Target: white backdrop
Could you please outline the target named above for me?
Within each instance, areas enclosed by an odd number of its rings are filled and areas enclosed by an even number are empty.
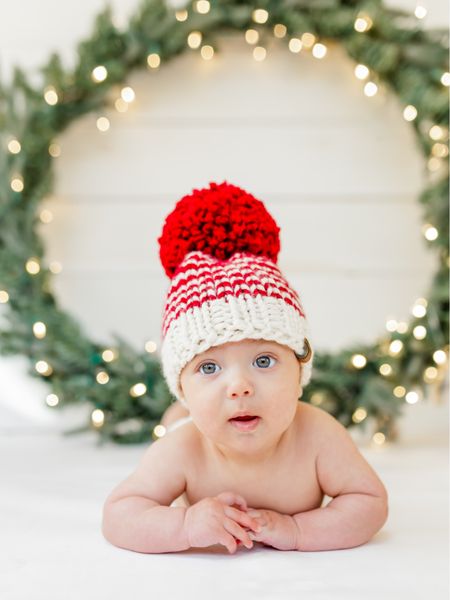
[[[400,101],[385,88],[371,99],[363,95],[363,84],[353,76],[354,65],[337,44],[330,44],[326,58],[320,61],[307,54],[294,55],[275,39],[264,62],[253,61],[250,48],[238,34],[219,37],[219,50],[212,61],[203,61],[197,52],[190,50],[156,72],[135,73],[128,79],[137,96],[127,114],[108,111],[78,119],[59,140],[63,153],[56,163],[55,193],[43,203],[55,215],[52,223],[41,227],[47,248],[47,260],[61,262],[62,272],[55,277],[55,291],[62,305],[79,319],[90,336],[107,344],[114,330],[140,349],[149,338],[158,342],[164,294],[168,283],[159,262],[157,240],[165,216],[181,196],[212,181],[230,181],[262,199],[281,227],[280,267],[301,295],[317,350],[337,350],[352,342],[369,342],[382,333],[388,317],[407,321],[414,301],[427,292],[434,269],[434,256],[427,250],[421,231],[421,209],[416,199],[425,182],[426,168],[410,125],[403,120]],[[4,7],[0,24],[1,74],[7,80],[14,64],[19,64],[39,79],[38,67],[45,63],[52,50],[60,53],[68,67],[75,63],[77,42],[90,33],[93,19],[104,3],[91,1],[19,0]],[[27,363],[22,357],[0,358],[0,426],[8,429],[44,425],[56,426],[81,417],[78,410],[55,415],[43,404],[47,388],[27,375]],[[446,431],[446,405],[434,406],[404,406],[408,431],[421,432],[426,422],[431,430]],[[424,3],[429,8],[424,27],[441,26],[447,24],[447,6],[443,0]],[[112,2],[118,23],[124,24],[139,2],[130,0]],[[94,124],[100,115],[108,116],[112,127],[101,134]],[[415,0],[388,3],[414,10]]]

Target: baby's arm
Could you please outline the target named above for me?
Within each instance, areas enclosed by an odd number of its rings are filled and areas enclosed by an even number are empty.
[[[177,552],[192,547],[205,547],[219,543],[225,545],[231,554],[236,550],[238,539],[250,548],[252,544],[245,527],[254,529],[257,525],[256,521],[245,513],[246,507],[245,500],[233,493],[223,493],[213,498],[206,498],[188,508],[170,506],[171,502],[185,490],[184,461],[189,455],[189,447],[181,432],[175,432],[153,443],[147,450],[135,472],[113,490],[105,502],[103,513],[102,533],[107,540],[117,546],[139,552],[150,553]],[[243,512],[234,507],[234,504],[242,506]]]
[[[364,544],[371,539],[387,520],[388,512],[388,496],[385,487],[372,468],[360,453],[347,430],[335,419],[326,413],[322,413],[319,424],[321,432],[316,464],[316,471],[319,483],[324,493],[333,499],[324,507],[293,515],[298,530],[297,549],[304,551],[331,550],[349,548]]]

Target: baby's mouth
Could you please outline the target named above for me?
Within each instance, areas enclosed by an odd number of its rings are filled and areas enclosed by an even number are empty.
[[[229,419],[229,422],[235,426],[235,427],[241,431],[250,431],[256,428],[260,420],[260,417],[253,415],[240,415]]]

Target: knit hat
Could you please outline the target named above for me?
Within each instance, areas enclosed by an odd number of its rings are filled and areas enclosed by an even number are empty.
[[[179,381],[181,371],[195,356],[214,346],[245,339],[264,339],[290,347],[302,362],[301,387],[306,386],[311,378],[313,354],[307,338],[308,327],[304,311],[297,292],[291,288],[276,264],[280,247],[278,226],[261,201],[242,189],[225,181],[220,184],[211,182],[209,188],[197,190],[181,198],[166,219],[159,242],[161,263],[171,280],[163,313],[161,358],[164,376],[172,393],[185,405]]]

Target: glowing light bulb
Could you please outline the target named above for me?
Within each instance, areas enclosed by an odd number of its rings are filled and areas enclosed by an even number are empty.
[[[416,303],[413,307],[411,311],[414,317],[418,318],[422,318],[426,315],[427,311],[426,307],[422,304]]]
[[[138,397],[143,395],[146,393],[147,389],[146,385],[142,383],[137,383],[130,388],[130,395],[134,397]]]
[[[205,46],[202,46],[200,51],[201,57],[205,60],[210,60],[213,58],[214,54],[214,50],[212,46],[208,45],[203,45]]]
[[[189,47],[193,49],[197,49],[200,45],[202,40],[202,33],[198,31],[193,31],[188,35],[187,42]]]
[[[424,236],[428,241],[432,241],[436,240],[439,234],[438,235],[438,230],[433,226],[429,224],[425,224],[422,229]]]
[[[354,367],[360,369],[365,367],[367,363],[367,360],[365,356],[360,354],[355,354],[354,356],[353,354],[351,361]]]
[[[384,363],[379,367],[379,371],[383,376],[387,376],[391,375],[393,370],[390,364],[386,363]]]
[[[38,274],[40,271],[40,264],[38,260],[38,259],[33,257],[28,260],[25,266],[26,270],[29,274],[34,275]]]
[[[360,13],[360,14],[357,18],[354,23],[354,28],[357,32],[362,33],[367,31],[372,27],[373,23],[372,19],[367,15]]]
[[[110,378],[107,372],[103,371],[99,371],[96,376],[96,380],[99,384],[103,385],[109,382]]]
[[[196,11],[200,14],[207,14],[210,10],[210,2],[206,0],[198,0],[195,5]]]
[[[433,353],[433,359],[436,364],[441,365],[445,364],[447,361],[447,354],[442,350],[438,350]]]
[[[145,345],[145,349],[148,353],[152,353],[156,351],[157,348],[157,344],[153,341],[149,340],[151,341],[147,341]]]
[[[6,304],[9,300],[9,296],[8,292],[4,290],[0,290],[0,303],[2,304]]]
[[[397,339],[398,340],[393,340],[390,344],[389,348],[389,352],[391,355],[395,355],[400,353],[403,348],[403,343],[402,341]]]
[[[443,86],[449,87],[450,85],[450,73],[448,72],[444,72],[441,77],[440,80]]]
[[[40,213],[39,217],[42,223],[47,224],[49,224],[53,219],[53,214],[50,210],[46,209],[43,209]]]
[[[108,72],[105,66],[101,65],[99,65],[92,70],[91,77],[94,82],[99,83],[105,81],[108,75]]]
[[[57,93],[54,87],[53,86],[49,86],[45,88],[44,93],[44,98],[47,104],[51,105],[52,106],[57,104],[59,98]]]
[[[257,9],[253,11],[252,16],[253,19],[255,23],[261,24],[265,23],[268,19],[269,15],[268,11],[264,9]]]
[[[125,102],[121,97],[116,99],[114,104],[117,111],[121,113],[124,113],[128,111],[129,105],[127,102]]]
[[[430,128],[429,133],[430,138],[436,141],[442,139],[444,136],[444,132],[443,128],[438,125],[435,125]]]
[[[121,91],[121,98],[122,98],[124,102],[129,103],[133,102],[135,99],[135,93],[133,89],[131,87],[127,86],[128,87],[124,87]]]
[[[101,409],[96,409],[92,412],[91,416],[91,420],[94,426],[97,427],[102,427],[104,423],[105,418],[104,413]]]
[[[108,131],[110,127],[110,121],[105,117],[99,117],[96,122],[96,125],[99,131],[104,132]]]
[[[38,321],[33,324],[33,333],[37,339],[41,339],[45,338],[46,334],[46,325],[42,322]]]
[[[316,38],[313,34],[309,32],[306,32],[302,34],[301,39],[303,46],[308,49],[313,47],[315,43],[316,39]]]
[[[403,116],[406,121],[413,121],[417,116],[417,110],[413,105],[409,105],[407,106],[406,106],[403,112]]]
[[[280,38],[280,39],[286,36],[287,31],[287,27],[285,25],[281,24],[275,24],[273,31],[274,31],[274,35],[276,38]]]
[[[149,67],[155,69],[159,67],[161,62],[160,55],[156,53],[152,53],[147,56],[147,63]]]
[[[153,429],[153,433],[156,438],[160,438],[164,436],[166,433],[166,429],[163,425],[159,424]]]
[[[257,43],[259,39],[259,34],[257,30],[253,29],[248,29],[245,33],[245,39],[248,44],[253,45]]]
[[[408,328],[408,324],[405,322],[399,322],[397,328],[397,332],[402,334],[407,332]]]
[[[47,361],[41,360],[36,362],[35,366],[35,370],[40,374],[44,376],[48,376],[52,374],[53,370],[51,366],[49,365]]]
[[[327,47],[323,44],[319,43],[315,43],[312,49],[312,54],[315,58],[320,59],[324,58],[326,56],[327,52]]]
[[[103,361],[108,362],[108,363],[113,361],[116,357],[114,351],[110,349],[107,349],[102,352],[102,357]]]
[[[432,147],[431,149],[433,156],[440,158],[444,158],[449,155],[448,154],[448,146],[445,144],[438,142],[436,142]]]
[[[416,7],[414,13],[417,19],[424,19],[427,14],[427,9],[424,7],[419,5],[417,6]]]
[[[414,326],[413,333],[414,337],[418,340],[421,340],[425,338],[427,334],[427,330],[424,326],[420,325],[419,325],[415,327]]]
[[[260,46],[256,46],[253,51],[253,58],[257,61],[263,61],[266,57],[266,50],[265,48]]]
[[[291,38],[288,45],[289,49],[292,53],[299,53],[301,50],[303,45],[300,39],[298,38]]]
[[[24,188],[24,185],[23,180],[21,176],[15,176],[11,181],[10,186],[13,191],[18,192],[22,192]]]
[[[407,393],[405,397],[405,401],[409,404],[414,404],[418,402],[419,400],[419,396],[417,392],[415,391],[411,391]]]
[[[49,269],[51,273],[56,274],[62,273],[61,272],[62,270],[62,266],[60,262],[56,261],[52,261],[49,265]]]
[[[423,378],[426,383],[432,383],[436,379],[438,375],[438,371],[435,367],[431,366],[425,369]]]
[[[54,407],[58,405],[59,403],[59,397],[55,394],[52,393],[52,394],[47,395],[46,400],[47,405],[51,407]]]
[[[17,139],[13,139],[9,141],[8,146],[8,151],[12,154],[16,154],[20,153],[21,149],[21,145],[19,141]]]
[[[373,435],[372,439],[375,444],[379,445],[383,445],[385,442],[385,435],[381,432],[377,432]]]
[[[369,97],[372,97],[376,95],[378,91],[378,86],[373,82],[370,81],[365,84],[364,89],[364,94]]]
[[[367,417],[367,412],[365,408],[359,407],[354,412],[352,416],[352,421],[356,423],[360,423],[361,422]]]
[[[386,327],[387,331],[393,332],[397,330],[398,323],[397,320],[393,319],[389,319],[386,323]]]
[[[182,22],[186,21],[188,17],[188,11],[186,10],[179,10],[175,12],[175,17],[177,21]]]
[[[359,64],[355,67],[354,72],[355,76],[359,79],[362,80],[366,79],[369,75],[370,72],[366,65],[360,64]]]
[[[406,392],[406,389],[402,386],[396,386],[393,391],[393,393],[397,398],[401,398],[405,396]]]

